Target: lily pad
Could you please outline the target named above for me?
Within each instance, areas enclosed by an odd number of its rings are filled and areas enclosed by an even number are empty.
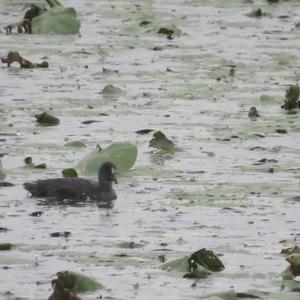
[[[97,173],[99,166],[103,163],[107,161],[113,162],[116,166],[118,172],[124,172],[129,170],[134,164],[136,160],[137,156],[137,146],[129,143],[117,143],[113,144],[102,150],[96,149],[89,154],[78,163],[76,168],[80,173],[89,174],[93,174]]]
[[[77,171],[76,170],[72,168],[70,168],[62,170],[62,173],[63,177],[78,177]]]
[[[100,283],[93,279],[82,274],[77,273],[69,271],[64,271],[56,273],[58,280],[62,286],[70,291],[77,293],[84,292],[93,291],[98,289],[102,289],[104,286]]]
[[[80,22],[77,18],[76,10],[71,7],[66,8],[62,6],[56,6],[49,9],[45,12],[39,16],[33,18],[32,23],[32,33],[37,34],[47,34],[51,33],[60,34],[75,34],[79,33],[80,26]]]
[[[86,146],[83,142],[79,141],[72,141],[67,143],[63,146],[67,147],[71,147],[82,148],[86,147]]]
[[[59,119],[56,117],[46,112],[44,112],[40,114],[36,114],[35,117],[38,123],[43,126],[55,126],[59,124]]]

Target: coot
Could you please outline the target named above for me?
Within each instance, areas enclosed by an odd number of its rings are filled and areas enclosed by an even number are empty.
[[[98,173],[98,182],[80,178],[57,178],[41,180],[38,180],[34,182],[26,182],[23,184],[25,189],[31,193],[33,197],[40,197],[51,198],[57,200],[69,199],[70,200],[84,200],[88,199],[97,201],[98,202],[109,202],[117,198],[116,194],[112,186],[113,182],[117,183],[116,172],[116,166],[110,162],[105,162],[100,167]]]

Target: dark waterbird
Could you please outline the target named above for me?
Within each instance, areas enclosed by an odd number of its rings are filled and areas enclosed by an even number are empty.
[[[105,162],[99,167],[98,176],[98,182],[80,178],[57,178],[41,180],[38,180],[34,182],[26,182],[23,184],[25,189],[29,191],[33,197],[37,197],[50,198],[54,200],[63,200],[65,199],[77,201],[84,200],[94,200],[98,203],[109,203],[117,198],[116,194],[112,186],[113,182],[117,183],[116,172],[116,166],[110,162]]]

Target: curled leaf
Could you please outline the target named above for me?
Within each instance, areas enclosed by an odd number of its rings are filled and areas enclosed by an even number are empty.
[[[35,115],[36,120],[40,125],[45,126],[55,126],[59,124],[59,119],[56,117],[46,112],[43,112],[43,113]]]

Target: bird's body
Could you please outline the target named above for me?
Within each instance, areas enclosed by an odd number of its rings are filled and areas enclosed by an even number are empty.
[[[80,200],[94,200],[98,202],[109,202],[117,198],[116,194],[112,186],[113,181],[117,183],[115,172],[116,167],[111,162],[106,162],[101,165],[98,174],[98,182],[80,178],[57,178],[41,180],[38,180],[34,182],[25,182],[23,187],[27,190],[35,197],[52,198],[56,200],[61,200],[66,199],[79,201]]]

